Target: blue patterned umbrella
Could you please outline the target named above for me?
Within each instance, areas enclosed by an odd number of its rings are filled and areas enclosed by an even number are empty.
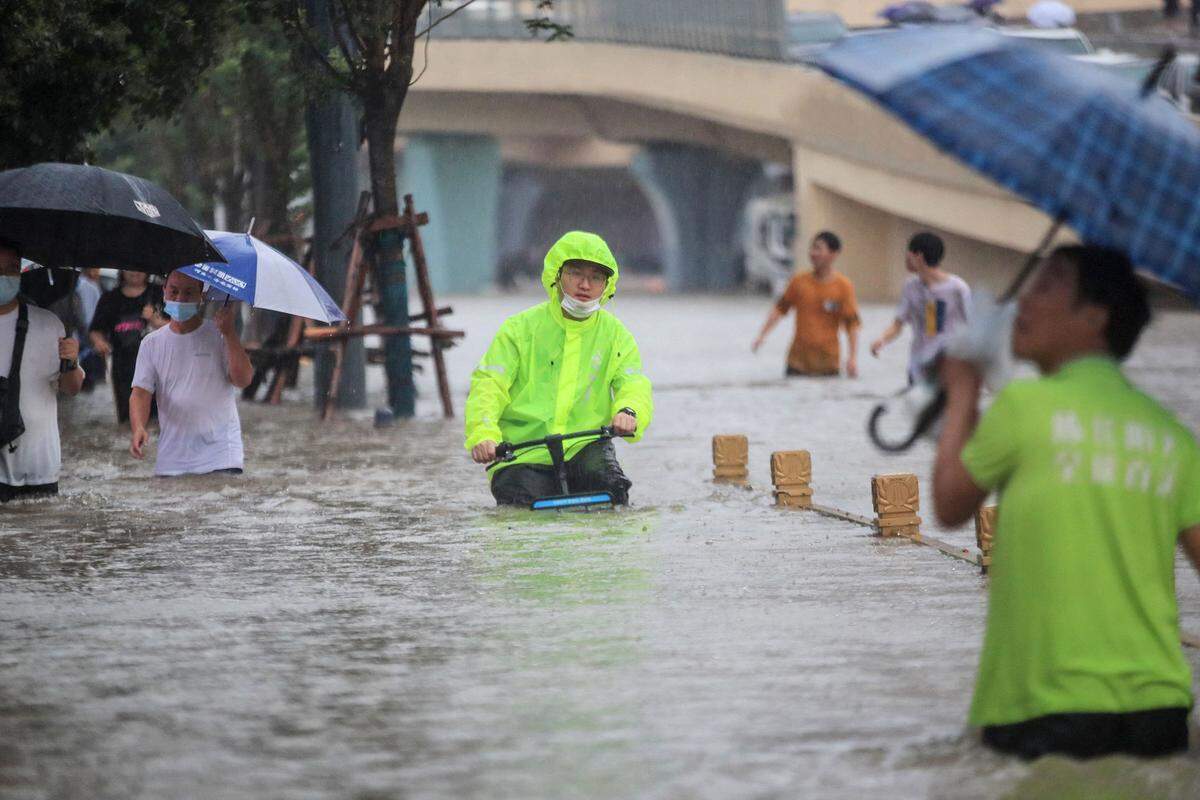
[[[202,263],[183,267],[181,271],[206,283],[217,290],[259,308],[278,311],[327,323],[344,322],[347,318],[328,293],[303,267],[274,248],[249,234],[209,230],[205,232],[228,263]]]
[[[1042,50],[1037,50],[987,29],[910,29],[845,39],[824,52],[817,62],[824,71],[874,99],[935,144],[1075,229],[1085,242],[1122,249],[1139,268],[1186,294],[1195,303],[1200,304],[1200,133],[1186,117],[1158,95],[1142,96],[1134,85],[1094,67]]]

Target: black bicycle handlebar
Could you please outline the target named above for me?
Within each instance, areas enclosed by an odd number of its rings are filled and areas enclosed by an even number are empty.
[[[555,434],[539,439],[516,443],[501,442],[497,444],[495,460],[488,467],[490,467],[502,462],[508,462],[514,460],[517,451],[540,446],[547,446],[552,442],[556,441],[560,443],[566,440],[589,437],[595,437],[600,440],[630,436],[634,434],[617,434],[612,426],[603,426],[599,428],[569,433]]]

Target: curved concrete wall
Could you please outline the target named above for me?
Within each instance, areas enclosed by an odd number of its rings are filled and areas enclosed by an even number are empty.
[[[1049,222],[1045,216],[938,151],[896,119],[820,73],[801,66],[694,53],[594,43],[557,44],[479,41],[440,41],[431,48],[428,70],[413,88],[400,122],[404,133],[447,131],[517,136],[581,136],[631,142],[665,140],[704,145],[750,157],[792,163],[796,177],[796,202],[802,231],[797,239],[798,263],[805,263],[806,239],[822,227],[838,228],[857,244],[844,254],[841,267],[859,282],[865,299],[889,299],[895,295],[899,250],[909,230],[925,226],[951,236],[953,262],[966,274],[980,274],[988,284],[1015,268],[1022,252],[1037,243]]]
[[[868,26],[881,24],[878,12],[891,3],[884,0],[785,0],[788,12],[805,11],[836,11],[850,26]],[[1157,10],[1162,8],[1161,0],[1070,0],[1069,5],[1079,14],[1118,11]],[[997,8],[1005,17],[1016,20],[1023,19],[1027,11],[1038,0],[1006,0]]]

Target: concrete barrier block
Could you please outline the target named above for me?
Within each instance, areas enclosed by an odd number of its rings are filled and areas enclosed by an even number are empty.
[[[715,435],[712,440],[714,472],[714,482],[748,486],[748,438],[744,435]]]
[[[810,452],[805,450],[772,452],[770,466],[776,506],[802,508],[811,508],[813,491],[810,486],[812,470]]]
[[[885,537],[898,536],[920,539],[919,494],[918,478],[913,474],[888,474],[872,476],[871,487],[873,507],[876,514],[876,521],[880,535]]]
[[[977,545],[980,553],[980,564],[982,573],[987,574],[991,561],[991,554],[998,510],[997,506],[985,506],[978,511],[975,517],[975,525]]]

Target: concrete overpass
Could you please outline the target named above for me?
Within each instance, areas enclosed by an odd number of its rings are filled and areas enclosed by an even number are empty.
[[[653,47],[582,41],[550,44],[530,41],[434,40],[425,73],[411,91],[400,122],[406,141],[404,186],[419,187],[443,229],[434,233],[434,257],[454,263],[460,279],[444,288],[469,289],[485,277],[454,254],[472,226],[488,215],[479,200],[499,171],[502,155],[498,139],[525,142],[523,159],[556,158],[572,152],[612,153],[614,145],[642,145],[632,164],[654,207],[667,253],[666,276],[673,289],[726,287],[732,235],[747,187],[762,160],[790,163],[795,175],[795,206],[800,226],[796,259],[804,264],[808,237],[822,228],[836,229],[847,244],[839,266],[855,280],[864,299],[894,299],[903,280],[900,253],[909,234],[926,226],[947,236],[952,268],[983,285],[998,285],[1043,234],[1049,220],[1011,195],[948,158],[873,105],[809,68],[784,62]],[[510,208],[507,219],[521,219]]]
[[[870,0],[785,0],[788,12],[830,12],[839,14],[849,26],[869,26],[882,24],[877,13],[889,3]],[[1072,0],[1068,3],[1079,15],[1117,12],[1144,11],[1161,11],[1163,0]],[[1036,0],[1006,0],[997,10],[1010,19],[1021,20]]]

